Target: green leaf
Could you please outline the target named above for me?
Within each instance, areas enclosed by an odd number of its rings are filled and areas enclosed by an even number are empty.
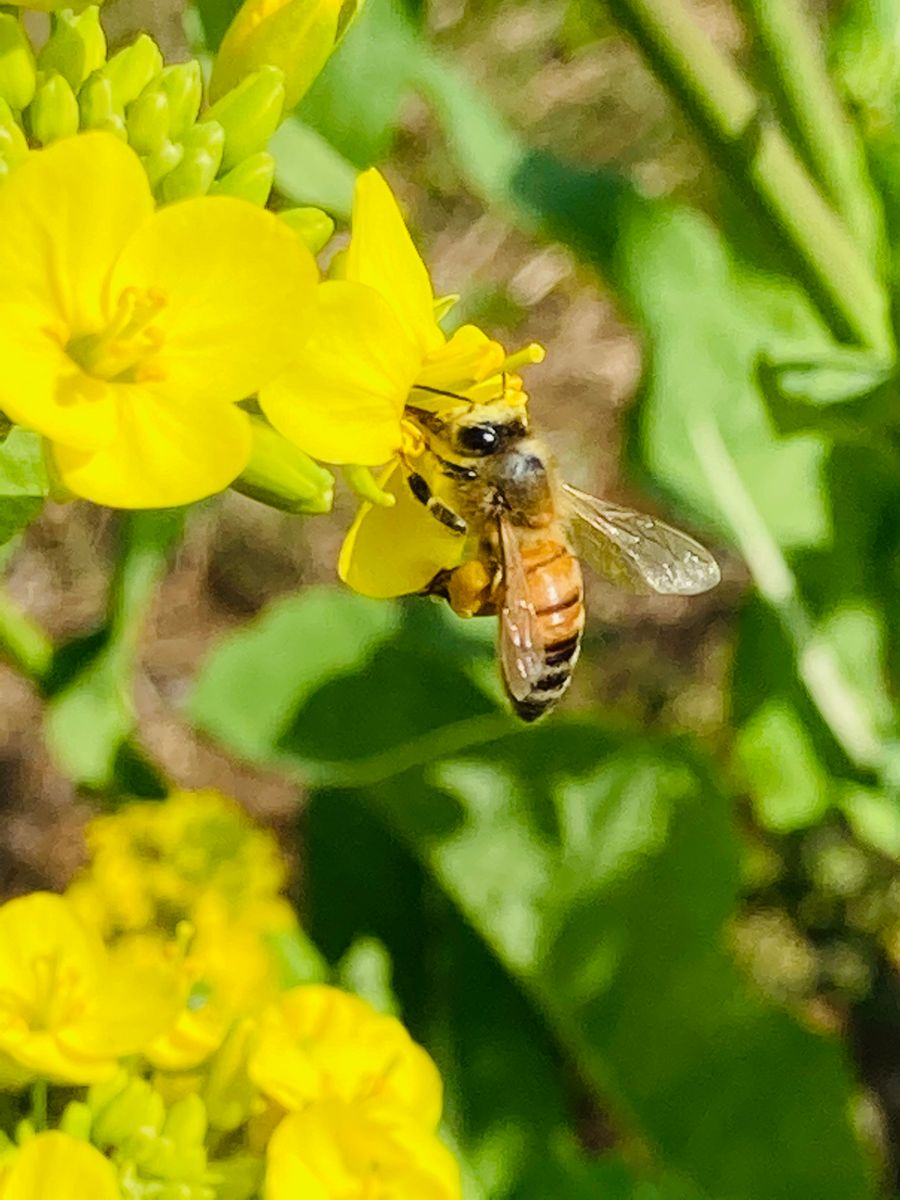
[[[15,426],[0,443],[0,546],[8,541],[32,521],[41,509],[49,489],[41,437]]]
[[[318,689],[301,660],[294,712],[277,705],[266,729],[257,721],[253,745],[307,773],[322,765],[321,779],[340,779],[340,761],[356,786],[315,790],[306,827],[312,935],[333,963],[361,936],[377,937],[392,953],[395,990],[414,1033],[427,1039],[449,1080],[451,1127],[476,1169],[482,1196],[527,1196],[529,1165],[557,1136],[571,1138],[571,1119],[559,1114],[570,1063],[624,1138],[641,1146],[648,1173],[681,1178],[712,1198],[783,1200],[800,1195],[826,1200],[860,1200],[873,1195],[866,1162],[846,1118],[854,1086],[840,1044],[818,1036],[756,997],[724,951],[724,931],[738,894],[738,845],[727,800],[704,763],[685,745],[559,719],[531,729],[500,723],[489,696],[474,686],[463,650],[475,653],[484,640],[419,601],[391,639],[359,631],[355,665],[346,629],[341,670],[317,668]],[[220,678],[215,706],[247,713],[254,704],[247,673]],[[287,697],[285,640],[270,637],[267,652],[253,658],[262,681],[278,661],[278,689]],[[307,640],[314,663],[327,639]],[[501,1106],[514,1114],[504,1127]]]
[[[50,491],[43,449],[43,440],[39,435],[15,426],[0,444],[0,497],[45,497]]]
[[[664,1165],[682,1172],[710,1194],[749,1199],[811,1195],[849,1199],[871,1194],[862,1154],[845,1119],[853,1084],[839,1050],[753,997],[719,946],[736,894],[736,844],[724,799],[684,753],[580,726],[557,725],[495,743],[488,757],[473,753],[442,761],[416,777],[394,780],[369,791],[368,800],[417,851],[437,881],[537,1003],[594,1090],[608,1098]],[[429,805],[409,802],[429,787]],[[827,1163],[815,1153],[820,1144],[830,1146]]]
[[[8,542],[30,523],[40,513],[44,501],[36,498],[20,498],[18,499],[0,499],[0,547]]]
[[[834,439],[862,440],[879,449],[887,430],[896,423],[896,386],[893,370],[864,354],[829,356],[823,360],[799,362],[770,362],[764,359],[758,365],[758,381],[770,415],[780,433],[787,434],[808,431],[823,433]]]
[[[414,64],[419,52],[417,35],[401,5],[395,0],[367,0],[364,8],[339,47],[298,107],[296,114],[300,121],[316,130],[345,158],[360,169],[381,160],[390,148],[404,98],[411,90]]]
[[[354,166],[345,159],[318,133],[294,118],[287,118],[270,140],[269,149],[276,159],[275,186],[278,191],[294,205],[313,205],[324,209],[335,217],[349,219],[356,172]]]
[[[796,711],[779,698],[762,704],[740,730],[736,742],[736,754],[747,778],[756,816],[762,826],[783,833],[813,825],[822,818],[830,805],[829,780],[811,742],[809,734]]]
[[[857,785],[847,785],[840,792],[838,803],[855,835],[881,853],[896,861],[900,856],[900,807],[895,796]]]
[[[818,329],[799,292],[773,280],[765,290],[754,278],[748,280],[731,260],[721,237],[701,216],[684,210],[671,210],[668,214],[648,213],[646,220],[635,220],[624,238],[620,279],[650,342],[649,368],[634,426],[641,459],[662,488],[726,532],[733,522],[716,487],[718,464],[711,460],[706,431],[712,429],[725,445],[764,525],[781,548],[822,545],[828,537],[830,520],[824,483],[828,444],[814,433],[782,439],[773,430],[755,378],[757,360],[766,352],[787,357],[793,344],[797,357],[816,343],[828,344],[824,330]]]
[[[263,759],[272,752],[308,699],[331,680],[365,665],[397,628],[398,614],[390,605],[367,600],[346,591],[322,587],[276,603],[259,619],[222,641],[200,672],[186,710],[198,726],[250,759]],[[342,738],[353,737],[352,724],[342,725]]]
[[[209,50],[215,50],[219,45],[228,26],[241,5],[241,0],[193,0],[191,7],[199,15],[203,31],[204,43]]]

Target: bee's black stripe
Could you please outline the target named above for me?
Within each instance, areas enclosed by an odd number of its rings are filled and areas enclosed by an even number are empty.
[[[560,613],[580,603],[582,599],[582,593],[581,589],[577,589],[561,601],[555,603],[535,610],[538,616]]]
[[[571,677],[571,671],[567,669],[552,671],[542,676],[535,684],[534,691],[545,693],[544,692],[561,691],[565,689]]]
[[[561,666],[571,660],[578,653],[580,642],[580,634],[575,634],[570,637],[549,645],[545,647],[544,657],[547,665],[551,667]]]

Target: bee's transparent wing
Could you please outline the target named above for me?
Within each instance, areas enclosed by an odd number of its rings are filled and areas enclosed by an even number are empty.
[[[516,701],[522,701],[530,695],[544,668],[543,642],[540,636],[536,614],[529,597],[527,577],[515,529],[501,516],[499,524],[503,560],[504,594],[500,613],[498,650],[502,672],[510,694]]]
[[[693,595],[708,591],[720,581],[720,570],[712,554],[690,536],[654,518],[594,497],[564,483],[562,487],[567,511],[570,516],[579,553],[590,565],[619,585],[632,591],[670,595]]]

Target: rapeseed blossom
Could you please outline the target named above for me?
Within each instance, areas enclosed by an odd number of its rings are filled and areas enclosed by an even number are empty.
[[[378,482],[385,504],[364,504],[345,544],[340,557],[340,576],[356,590],[371,596],[393,596],[422,589],[439,570],[457,565],[465,554],[465,541],[434,520],[412,496],[407,485],[408,464],[425,450],[420,434],[404,415],[408,403],[435,411],[513,394],[524,402],[516,366],[542,360],[543,349],[535,344],[512,356],[475,326],[464,325],[448,338],[438,325],[437,314],[444,304],[435,297],[426,266],[416,250],[391,191],[377,170],[361,173],[355,187],[350,245],[340,262],[339,277],[323,283],[308,338],[290,368],[260,390],[259,403],[275,428],[313,457],[329,463],[375,466],[388,463]]]
[[[0,1086],[19,1086],[39,1076],[60,1083],[86,1083],[113,1075],[119,1058],[139,1052],[173,1020],[179,1003],[174,972],[159,962],[137,967],[105,946],[98,935],[78,919],[63,897],[45,893],[35,893],[11,901],[0,907]]]
[[[275,1131],[268,1146],[265,1200],[405,1200],[458,1200],[460,1193],[459,1169],[449,1150],[402,1111],[371,1101],[353,1105],[337,1099],[327,1099],[286,1117]]]
[[[63,1200],[67,1198],[89,1200],[123,1200],[116,1170],[111,1163],[99,1150],[82,1140],[58,1131],[47,1131],[32,1137],[0,1169],[0,1200]]]
[[[90,821],[86,833],[91,865],[69,885],[68,900],[108,938],[121,934],[163,930],[173,933],[180,922],[186,919],[196,923],[198,906],[211,893],[227,904],[231,916],[253,917],[260,929],[276,929],[295,922],[289,907],[279,896],[286,882],[286,868],[274,836],[256,825],[234,801],[211,789],[200,791],[175,790],[163,804],[133,803]]]
[[[287,1109],[297,1109],[329,1095],[349,1102],[364,1099],[379,1100],[408,1113],[410,1118],[432,1132],[439,1121],[442,1099],[441,1082],[433,1062],[396,1019],[378,1013],[364,1001],[332,987],[307,985],[286,991],[262,1014],[255,1047],[249,1060],[249,1074],[264,1093]]]
[[[235,406],[286,365],[294,353],[297,335],[311,306],[317,278],[315,263],[298,238],[273,216],[245,202],[224,196],[194,198],[157,211],[138,156],[109,133],[88,133],[65,139],[27,158],[0,189],[0,351],[0,408],[13,420],[49,439],[57,472],[70,491],[100,503],[124,507],[164,506],[188,503],[226,487],[246,465],[252,447],[248,415]]]
[[[86,829],[92,863],[69,885],[68,900],[84,918],[136,962],[162,961],[170,954],[174,939],[183,970],[184,1002],[171,1024],[144,1050],[149,1061],[161,1069],[178,1072],[199,1066],[219,1048],[234,1022],[246,1014],[259,1012],[279,991],[277,966],[268,939],[297,932],[296,916],[280,893],[287,875],[274,836],[254,825],[235,802],[214,791],[175,791],[164,804],[132,803],[114,814],[97,816]]]
[[[378,1013],[366,1002],[330,986],[302,984],[286,988],[268,955],[272,924],[258,916],[280,897],[285,873],[270,835],[254,826],[235,804],[214,792],[176,793],[160,803],[134,803],[96,819],[88,834],[95,858],[81,874],[69,898],[39,893],[0,905],[0,1088],[17,1093],[32,1088],[31,1116],[0,1133],[0,1200],[58,1200],[75,1195],[107,1200],[151,1196],[214,1200],[217,1195],[254,1200],[460,1200],[459,1168],[436,1134],[441,1112],[441,1082],[435,1065],[397,1019]],[[241,911],[245,902],[257,917],[244,924]]]

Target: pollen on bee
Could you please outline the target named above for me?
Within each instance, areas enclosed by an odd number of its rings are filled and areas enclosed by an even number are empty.
[[[423,433],[411,422],[404,419],[401,423],[401,456],[409,458],[421,456],[428,449],[428,443]]]

